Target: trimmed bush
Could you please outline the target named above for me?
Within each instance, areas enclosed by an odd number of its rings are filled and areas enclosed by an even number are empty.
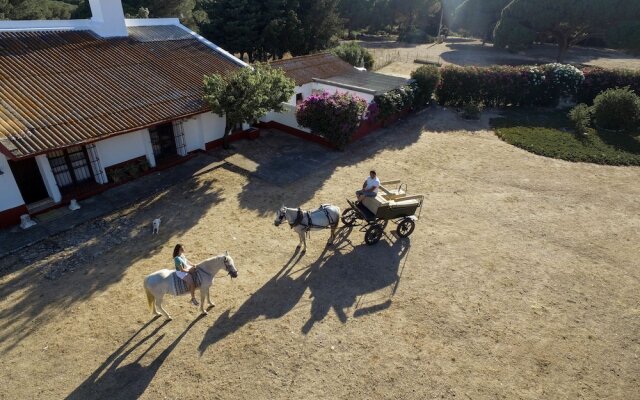
[[[418,107],[422,107],[430,103],[436,88],[438,86],[440,79],[440,69],[433,65],[425,65],[420,67],[411,73],[411,77],[415,82],[416,88],[414,105]]]
[[[447,66],[441,69],[441,79],[436,92],[437,97],[440,104],[459,107],[468,102],[481,102],[488,106],[494,107],[515,106],[555,106],[561,96],[572,97],[583,80],[583,73],[573,66],[560,64],[549,64],[542,66],[493,66],[488,68]]]
[[[340,93],[330,94],[324,91],[322,94],[310,96],[299,105],[296,112],[296,119],[299,125],[311,129],[313,133],[317,134],[325,138],[339,149],[344,149],[350,141],[352,134],[357,130],[364,113],[367,108],[367,102],[362,98],[346,93]]]
[[[576,134],[581,135],[586,134],[591,125],[592,112],[591,108],[585,104],[577,104],[568,114],[569,119],[572,121]]]
[[[377,119],[383,121],[396,114],[411,107],[414,103],[416,88],[415,84],[410,85],[412,86],[402,87],[374,97],[374,101],[378,107]]]
[[[374,59],[370,52],[365,48],[354,42],[346,42],[332,49],[331,52],[343,60],[356,67],[363,67],[369,70],[374,66]]]
[[[593,105],[595,119],[599,127],[614,130],[622,130],[620,129],[630,130],[636,128],[640,122],[640,97],[633,92],[629,87],[608,89],[597,96],[594,100],[594,107]]]
[[[435,38],[429,35],[423,30],[419,29],[415,27],[411,27],[399,33],[398,40],[399,42],[412,43],[418,43],[422,44],[435,42]]]
[[[637,93],[640,93],[640,71],[617,69],[610,70],[599,68],[589,68],[583,69],[585,79],[578,89],[576,100],[581,103],[592,104],[596,96],[605,90],[611,88],[628,86]]]
[[[462,118],[467,119],[476,120],[480,118],[480,115],[484,107],[482,103],[474,101],[469,101],[462,106],[462,110],[461,114]]]

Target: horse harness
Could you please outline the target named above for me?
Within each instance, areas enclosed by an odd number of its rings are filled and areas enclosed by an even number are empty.
[[[317,225],[313,224],[310,211],[304,211],[300,208],[298,208],[296,218],[293,223],[290,223],[290,228],[292,229],[297,226],[304,226],[307,233],[313,228],[326,228],[336,223],[332,220],[329,211],[329,205],[323,204],[318,208],[320,209],[314,211],[322,210],[325,214],[329,223],[327,226]],[[306,216],[308,223],[306,224],[303,223],[305,216]]]

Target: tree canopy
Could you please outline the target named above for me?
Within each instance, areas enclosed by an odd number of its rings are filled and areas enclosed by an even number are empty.
[[[558,61],[562,62],[569,47],[591,36],[605,37],[607,27],[627,22],[636,22],[640,16],[640,2],[636,0],[513,0],[503,9],[501,18],[496,27],[494,33],[496,46],[517,50],[528,46],[537,40],[545,41],[550,37],[558,44]]]
[[[499,20],[503,9],[511,0],[466,0],[456,8],[454,12],[453,25],[454,29],[462,28],[468,31],[473,35],[482,38],[484,42],[492,39],[494,27]]]
[[[283,103],[287,102],[294,93],[295,83],[292,79],[288,78],[281,69],[274,69],[268,65],[257,63],[251,68],[241,68],[228,77],[217,74],[210,75],[204,77],[204,100],[210,105],[212,112],[221,116],[226,116],[226,126],[223,145],[228,146],[228,136],[233,128],[239,123],[253,123],[270,111],[281,112],[284,107]]]

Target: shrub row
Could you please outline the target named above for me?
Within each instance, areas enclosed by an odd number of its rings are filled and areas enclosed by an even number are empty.
[[[614,70],[610,70],[599,68],[583,68],[584,78],[583,84],[579,86],[576,98],[576,102],[581,103],[592,104],[596,96],[609,88],[622,87],[628,87],[636,93],[640,93],[640,71],[624,70],[620,69]]]
[[[582,72],[576,68],[569,65],[555,64],[549,64],[542,66],[513,67],[509,66],[495,66],[487,68],[446,66],[441,69],[441,78],[436,91],[436,95],[440,104],[452,106],[461,106],[467,103],[482,103],[488,106],[498,107],[503,106],[525,106],[529,105],[550,106],[557,104],[561,97],[575,96],[577,90],[584,78]]]

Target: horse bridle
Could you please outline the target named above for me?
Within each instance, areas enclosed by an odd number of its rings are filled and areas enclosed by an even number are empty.
[[[232,267],[229,262],[228,259],[229,257],[225,255],[223,260],[224,262],[225,268],[230,276],[232,275],[233,270],[231,269]]]
[[[280,209],[278,219],[278,224],[276,225],[280,225],[286,218],[286,207],[285,209],[284,207]]]

